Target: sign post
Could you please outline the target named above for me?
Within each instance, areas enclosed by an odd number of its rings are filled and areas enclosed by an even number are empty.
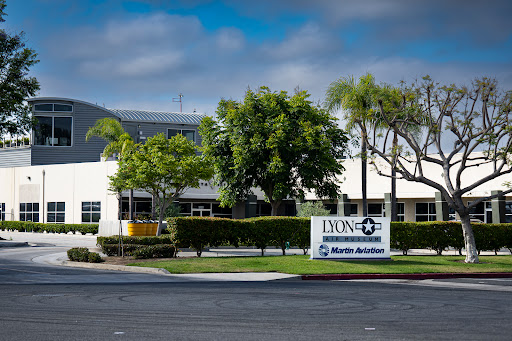
[[[311,219],[311,259],[333,259],[356,260],[390,260],[390,218],[378,217],[353,217],[313,216]]]

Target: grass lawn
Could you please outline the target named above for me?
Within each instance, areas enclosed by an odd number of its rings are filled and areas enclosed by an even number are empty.
[[[480,256],[480,264],[464,264],[464,256],[392,256],[392,261],[343,261],[321,260],[310,260],[308,256],[287,256],[243,257],[179,258],[167,261],[157,261],[129,264],[131,266],[163,268],[174,274],[199,273],[258,272],[276,272],[301,275],[312,274],[343,274],[350,273],[354,274],[367,273],[397,274],[402,273],[456,273],[479,272],[512,272],[512,256]]]

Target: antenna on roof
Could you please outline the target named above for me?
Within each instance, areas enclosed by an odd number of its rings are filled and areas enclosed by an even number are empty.
[[[172,102],[179,102],[180,104],[180,114],[182,111],[182,98],[183,96],[181,92],[179,95],[179,98],[172,98]]]

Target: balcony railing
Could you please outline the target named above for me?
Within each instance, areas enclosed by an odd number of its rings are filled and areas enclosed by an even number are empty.
[[[26,148],[31,147],[32,143],[31,138],[27,137],[22,137],[24,138],[10,139],[0,139],[0,150],[3,149]]]

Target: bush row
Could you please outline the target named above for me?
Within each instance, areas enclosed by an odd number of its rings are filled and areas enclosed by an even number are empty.
[[[457,222],[433,221],[435,222],[391,222],[391,248],[402,250],[405,255],[409,249],[428,248],[436,250],[439,255],[447,248],[451,247],[459,250],[459,253],[464,247],[464,240],[461,223]],[[485,250],[497,251],[504,247],[512,249],[512,224],[491,224],[473,223],[472,227],[475,239],[476,246],[479,252]]]
[[[69,260],[74,261],[82,262],[99,263],[103,261],[99,254],[95,252],[91,252],[86,248],[73,248],[69,250],[68,249],[67,253]]]
[[[0,221],[0,230],[16,230],[20,232],[44,232],[63,233],[74,232],[87,233],[98,234],[98,224],[64,224],[44,223],[40,223],[20,221]]]
[[[151,245],[133,244],[122,244],[123,251],[123,255],[128,256],[133,256],[136,258],[171,258],[175,256],[175,249],[174,245],[168,244],[155,244]],[[101,246],[102,252],[108,256],[114,256],[118,255],[119,249],[119,244],[103,244]]]
[[[284,255],[289,245],[295,245],[303,248],[306,252],[310,242],[309,239],[310,219],[294,217],[262,217],[237,220],[212,217],[175,217],[168,219],[168,226],[167,230],[178,248],[192,248],[196,250],[197,255],[201,256],[202,251],[206,246],[215,247],[221,245],[230,245],[238,247],[239,245],[254,246],[262,250],[262,255],[266,246],[273,246],[280,247]]]

